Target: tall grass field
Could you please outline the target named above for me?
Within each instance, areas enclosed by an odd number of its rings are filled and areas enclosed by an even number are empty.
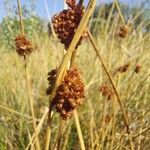
[[[43,0],[42,4],[48,14],[50,20],[48,21],[38,15],[38,11],[36,7],[40,1],[31,0],[29,6],[22,0],[15,0],[11,1],[1,0],[5,11],[5,15],[0,22],[0,150],[92,150],[150,150],[150,16],[150,1],[138,1],[136,5],[131,2],[114,0],[115,1],[100,3],[93,0],[85,1],[80,0],[77,7],[78,0],[75,5],[73,0],[68,1],[58,0],[52,3],[54,6],[49,7],[50,2]],[[56,95],[59,93],[60,86],[64,84],[68,81],[71,84],[74,77],[67,79],[68,71],[72,69],[72,65],[77,68],[84,87],[84,96],[82,105],[71,109],[72,116],[64,119],[57,109],[59,102]],[[63,1],[65,8],[62,7],[60,11],[55,11],[54,14],[57,15],[66,8],[75,11],[74,8],[85,5],[85,9],[82,15],[79,13],[77,18],[81,18],[79,24],[75,24],[76,26],[72,39],[67,48],[62,44],[54,25],[54,21],[51,20],[49,10],[53,7],[59,7],[59,1]],[[26,50],[27,46],[22,47],[17,51],[15,40],[18,35],[24,35],[32,45],[32,53],[28,52],[21,55],[20,49]],[[57,72],[51,95],[47,95],[45,91],[49,88],[48,74],[51,70],[57,68]],[[81,37],[85,32],[85,36],[79,46],[76,46]],[[68,23],[63,29],[66,30],[70,27]],[[75,79],[76,83],[72,89],[79,85]],[[65,85],[71,92],[69,85]],[[55,99],[54,106],[50,107]],[[71,37],[71,34],[65,37],[67,38]],[[67,96],[62,92],[65,98]]]

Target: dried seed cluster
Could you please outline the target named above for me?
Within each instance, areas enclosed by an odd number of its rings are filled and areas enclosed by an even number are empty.
[[[73,38],[77,28],[83,15],[84,9],[84,8],[80,3],[77,5],[76,6],[75,0],[67,0],[67,3],[70,8],[66,10],[64,10],[57,15],[55,15],[52,19],[53,26],[56,33],[62,44],[64,44],[66,50],[67,50]],[[83,38],[87,36],[86,32],[85,31],[76,46],[77,49],[78,45],[80,45]]]
[[[84,93],[84,85],[80,77],[80,75],[77,69],[75,67],[70,70],[68,70],[66,75],[62,83],[58,88],[56,92],[56,95],[54,99],[53,100],[55,103],[56,110],[64,120],[72,116],[73,110],[75,109],[83,103]]]
[[[51,70],[48,74],[48,78],[47,79],[49,82],[49,86],[47,90],[46,89],[46,94],[49,95],[51,94],[55,84],[56,79],[57,69],[55,69]]]
[[[135,73],[139,73],[142,67],[141,65],[137,65],[134,70]]]
[[[99,87],[101,88],[99,89],[103,96],[104,96],[109,100],[111,100],[114,94],[114,93],[107,85],[103,84]]]
[[[121,66],[116,70],[121,73],[122,73],[126,72],[129,68],[130,67],[130,63],[129,63],[127,64],[126,64],[122,66]]]
[[[120,27],[119,33],[119,37],[124,38],[127,36],[128,32],[128,28],[125,24],[124,26]]]
[[[22,56],[26,57],[26,55],[30,54],[33,50],[32,43],[27,39],[25,35],[18,35],[15,40],[16,50],[19,55]]]

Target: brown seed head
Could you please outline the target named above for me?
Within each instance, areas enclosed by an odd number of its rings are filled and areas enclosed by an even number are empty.
[[[135,73],[139,73],[140,71],[142,66],[141,65],[137,65],[135,69],[134,70]]]
[[[47,90],[46,89],[46,94],[49,95],[50,95],[54,87],[56,79],[57,69],[55,69],[51,70],[48,74],[48,78],[47,79],[49,82],[49,86]]]
[[[126,72],[129,68],[130,67],[130,63],[128,63],[124,65],[119,67],[117,70],[118,72],[122,73]]]
[[[66,75],[62,83],[58,88],[56,92],[56,95],[54,99],[53,100],[55,104],[56,110],[64,120],[71,117],[72,115],[73,110],[75,109],[83,103],[84,93],[84,85],[80,77],[80,75],[77,69],[75,67],[70,70],[68,70]]]
[[[60,40],[61,43],[64,44],[66,50],[67,50],[74,36],[76,30],[79,24],[84,12],[84,9],[80,4],[76,5],[74,0],[68,0],[67,3],[70,8],[66,10],[64,10],[57,15],[55,15],[52,19],[53,26],[55,31],[57,35]],[[85,31],[79,41],[76,46],[76,48],[80,45],[83,38],[87,36],[86,31]]]
[[[19,55],[22,56],[26,57],[26,55],[30,54],[33,50],[32,43],[27,39],[25,35],[18,35],[15,40],[16,50]]]
[[[108,99],[109,100],[111,100],[114,94],[114,93],[106,84],[102,84],[99,89],[99,90],[102,94],[102,95]]]
[[[128,28],[125,24],[124,26],[120,27],[119,33],[119,37],[124,38],[127,36],[128,32]]]

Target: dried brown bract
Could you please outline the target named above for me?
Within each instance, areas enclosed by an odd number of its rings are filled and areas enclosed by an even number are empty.
[[[130,63],[129,63],[127,64],[126,64],[122,66],[121,66],[116,70],[121,73],[122,73],[126,72],[129,68],[130,67]]]
[[[84,93],[84,85],[81,78],[79,73],[77,69],[75,67],[70,70],[68,70],[66,75],[62,83],[58,88],[56,92],[56,95],[53,101],[55,104],[56,110],[64,120],[71,117],[74,109],[75,109],[83,103]]]
[[[49,95],[51,94],[53,89],[55,85],[56,77],[57,73],[57,69],[55,69],[51,70],[48,74],[48,78],[47,79],[49,82],[49,86],[47,90],[46,89],[46,94]]]
[[[19,55],[22,56],[27,57],[25,56],[29,54],[33,51],[33,47],[31,42],[27,39],[25,35],[18,35],[15,40],[16,50]]]
[[[137,65],[134,70],[135,73],[139,73],[141,69],[142,66],[141,65]]]
[[[102,84],[99,89],[99,90],[102,94],[104,96],[109,100],[111,100],[114,94],[114,93],[106,84]]]
[[[125,25],[121,27],[120,28],[118,35],[119,33],[119,37],[124,38],[127,36],[128,32],[129,32],[128,27],[129,26]]]
[[[55,15],[52,19],[53,26],[55,31],[57,35],[60,40],[61,43],[64,44],[66,50],[67,50],[73,38],[77,28],[80,22],[84,12],[84,7],[79,4],[77,6],[74,0],[67,0],[67,3],[70,8],[66,10],[64,10],[57,15]],[[79,41],[76,46],[76,48],[80,45],[83,38],[87,36],[87,35],[86,31],[85,31]]]

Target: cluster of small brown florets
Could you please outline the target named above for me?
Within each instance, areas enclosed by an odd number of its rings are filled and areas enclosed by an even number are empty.
[[[128,63],[124,65],[119,67],[117,70],[118,72],[122,73],[126,72],[129,68],[130,67],[130,63]]]
[[[64,10],[57,15],[54,16],[52,20],[53,26],[55,31],[57,35],[60,40],[61,43],[64,44],[66,50],[67,50],[73,38],[77,28],[80,22],[84,12],[84,8],[80,3],[76,5],[75,0],[67,0],[67,3],[70,8],[66,10]],[[86,32],[84,32],[76,46],[76,48],[80,45],[83,38],[87,36]]]
[[[47,90],[46,89],[46,94],[49,95],[51,94],[55,84],[56,79],[57,69],[55,69],[51,70],[48,74],[48,78],[47,79],[49,83],[49,86]]]
[[[72,68],[73,69],[68,70],[66,76],[64,78],[63,82],[59,86],[56,92],[56,96],[54,97],[53,101],[55,104],[56,111],[57,111],[64,120],[71,117],[74,109],[75,109],[83,103],[84,93],[84,85],[80,77],[80,75],[76,67]]]
[[[102,95],[108,99],[109,100],[111,100],[114,94],[114,93],[106,84],[102,84],[99,89],[99,90],[102,94]]]
[[[124,38],[127,36],[128,32],[129,32],[128,27],[129,26],[125,25],[121,27],[120,28],[118,35],[119,33],[119,37]]]
[[[124,73],[128,71],[130,66],[130,63],[128,63],[124,65],[119,67],[117,70],[117,72]],[[142,66],[138,64],[137,64],[134,69],[135,74],[136,73],[139,73],[140,71]]]
[[[139,73],[142,67],[142,66],[138,64],[138,66],[137,64],[134,70],[135,73]]]
[[[18,35],[15,40],[16,50],[19,55],[24,57],[25,59],[26,55],[28,55],[33,51],[33,47],[31,42],[29,41],[25,35]]]

